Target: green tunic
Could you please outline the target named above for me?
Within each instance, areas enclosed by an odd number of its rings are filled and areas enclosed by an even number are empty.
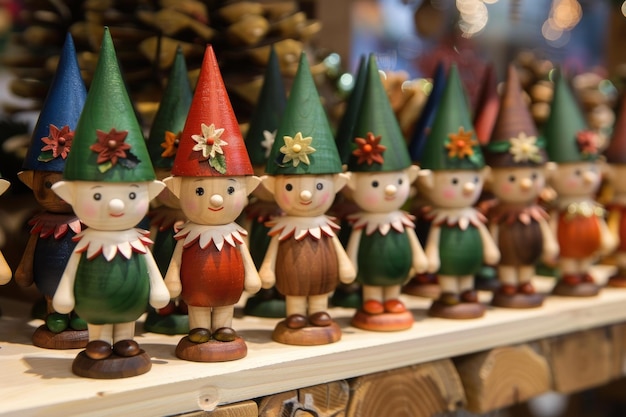
[[[131,322],[139,318],[146,310],[149,300],[150,284],[147,266],[144,255],[133,253],[129,260],[118,254],[110,261],[106,260],[102,254],[91,260],[86,259],[86,254],[82,254],[78,266],[74,285],[75,309],[77,314],[91,324],[109,324]]]
[[[405,232],[400,233],[395,230],[391,230],[386,235],[382,235],[378,230],[370,235],[363,233],[360,240],[358,256],[358,270],[357,281],[365,285],[378,286],[385,286],[400,285],[407,279],[412,263],[412,253],[408,237]]]
[[[456,225],[449,226],[444,223],[441,227],[441,232],[439,245],[441,266],[437,274],[454,276],[463,275],[474,275],[480,270],[483,264],[483,249],[481,237],[478,228],[470,224],[464,231]]]

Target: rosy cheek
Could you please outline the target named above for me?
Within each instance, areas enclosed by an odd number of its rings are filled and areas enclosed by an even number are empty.
[[[199,207],[198,200],[199,199],[186,199],[183,201],[181,201],[181,206],[183,203],[185,207],[188,211],[193,212],[197,212]]]
[[[456,198],[457,193],[454,187],[444,187],[442,191],[441,192],[442,197],[446,199],[452,199]]]
[[[571,176],[573,177],[568,177],[564,182],[566,187],[569,188],[577,188],[580,186],[580,182],[577,177]]]
[[[319,205],[326,205],[329,201],[331,197],[331,193],[327,191],[324,191],[320,193],[319,198]]]
[[[292,199],[290,195],[286,193],[280,193],[277,197],[277,201],[281,204],[279,205],[285,206],[287,207],[291,205],[292,203],[291,204]]]
[[[138,213],[147,213],[148,209],[148,204],[147,200],[143,200],[135,204],[135,212]]]
[[[500,192],[504,194],[509,194],[512,192],[513,188],[512,184],[507,182],[507,183],[502,184],[500,187]]]
[[[99,212],[99,205],[95,203],[89,202],[85,203],[83,203],[82,210],[83,214],[89,218],[94,218],[98,216]]]

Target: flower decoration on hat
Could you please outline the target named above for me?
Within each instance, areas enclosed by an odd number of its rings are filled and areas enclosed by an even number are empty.
[[[579,150],[584,158],[589,159],[595,159],[598,155],[599,136],[597,133],[590,130],[581,130],[576,135],[576,139]]]
[[[165,141],[161,143],[161,147],[165,150],[161,154],[162,157],[167,158],[171,157],[175,157],[180,140],[181,134],[182,132],[175,133],[168,130],[166,130],[164,136],[165,136],[164,140]]]
[[[472,137],[474,133],[472,130],[466,131],[461,125],[457,133],[451,133],[448,135],[449,141],[445,146],[448,151],[448,157],[461,159],[466,158],[472,160],[475,153],[472,146],[478,145],[478,141]]]
[[[293,167],[297,167],[301,161],[308,166],[310,162],[308,155],[316,151],[311,145],[313,137],[303,137],[301,132],[298,132],[295,137],[285,136],[283,137],[285,145],[280,148],[280,152],[284,154],[283,163],[293,162]]]
[[[514,162],[525,162],[530,161],[540,163],[542,159],[540,148],[541,144],[537,137],[533,135],[528,137],[524,132],[520,132],[518,136],[509,139],[510,147],[509,152],[513,157]]]
[[[125,142],[128,134],[127,130],[118,131],[113,127],[109,132],[105,132],[99,129],[96,130],[97,142],[90,146],[90,150],[98,154],[97,162],[99,170],[103,173],[109,170],[119,162],[121,166],[130,169],[135,168],[140,161],[130,151],[131,145]]]
[[[53,124],[49,124],[49,133],[47,137],[42,137],[41,141],[45,143],[45,146],[41,148],[41,153],[38,158],[39,161],[46,162],[50,161],[60,156],[62,159],[66,159],[70,151],[74,135],[74,130],[73,132],[67,124],[60,129]]]
[[[263,135],[264,139],[260,143],[264,150],[264,154],[265,158],[268,158],[275,140],[275,138],[277,130],[276,129],[272,132],[265,130],[263,131]]]
[[[375,162],[379,164],[384,164],[383,152],[386,150],[386,146],[380,144],[382,136],[374,136],[373,132],[368,132],[365,138],[356,137],[355,142],[358,148],[353,151],[353,155],[358,156],[357,164],[361,164],[366,163],[371,166]]]
[[[191,150],[201,152],[204,159],[209,161],[210,166],[220,173],[225,175],[226,171],[226,161],[222,147],[229,144],[220,138],[224,132],[224,128],[216,128],[214,124],[208,126],[202,122],[201,126],[202,134],[200,135],[195,134],[191,136],[196,143]]]

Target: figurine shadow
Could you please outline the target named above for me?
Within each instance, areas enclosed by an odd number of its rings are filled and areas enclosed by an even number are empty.
[[[246,330],[237,330],[237,333],[247,342],[259,344],[265,344],[273,342],[272,337],[273,330],[255,330],[250,329]]]
[[[26,357],[21,360],[30,368],[24,373],[36,375],[44,379],[82,378],[72,373],[72,365],[74,358],[59,358],[39,357]]]

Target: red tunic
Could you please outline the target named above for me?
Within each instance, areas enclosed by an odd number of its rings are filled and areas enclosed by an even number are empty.
[[[559,212],[557,235],[557,239],[560,247],[560,257],[565,258],[572,258],[579,259],[591,257],[601,248],[601,242],[599,218],[597,214],[585,215],[579,212],[574,213],[564,210]]]

